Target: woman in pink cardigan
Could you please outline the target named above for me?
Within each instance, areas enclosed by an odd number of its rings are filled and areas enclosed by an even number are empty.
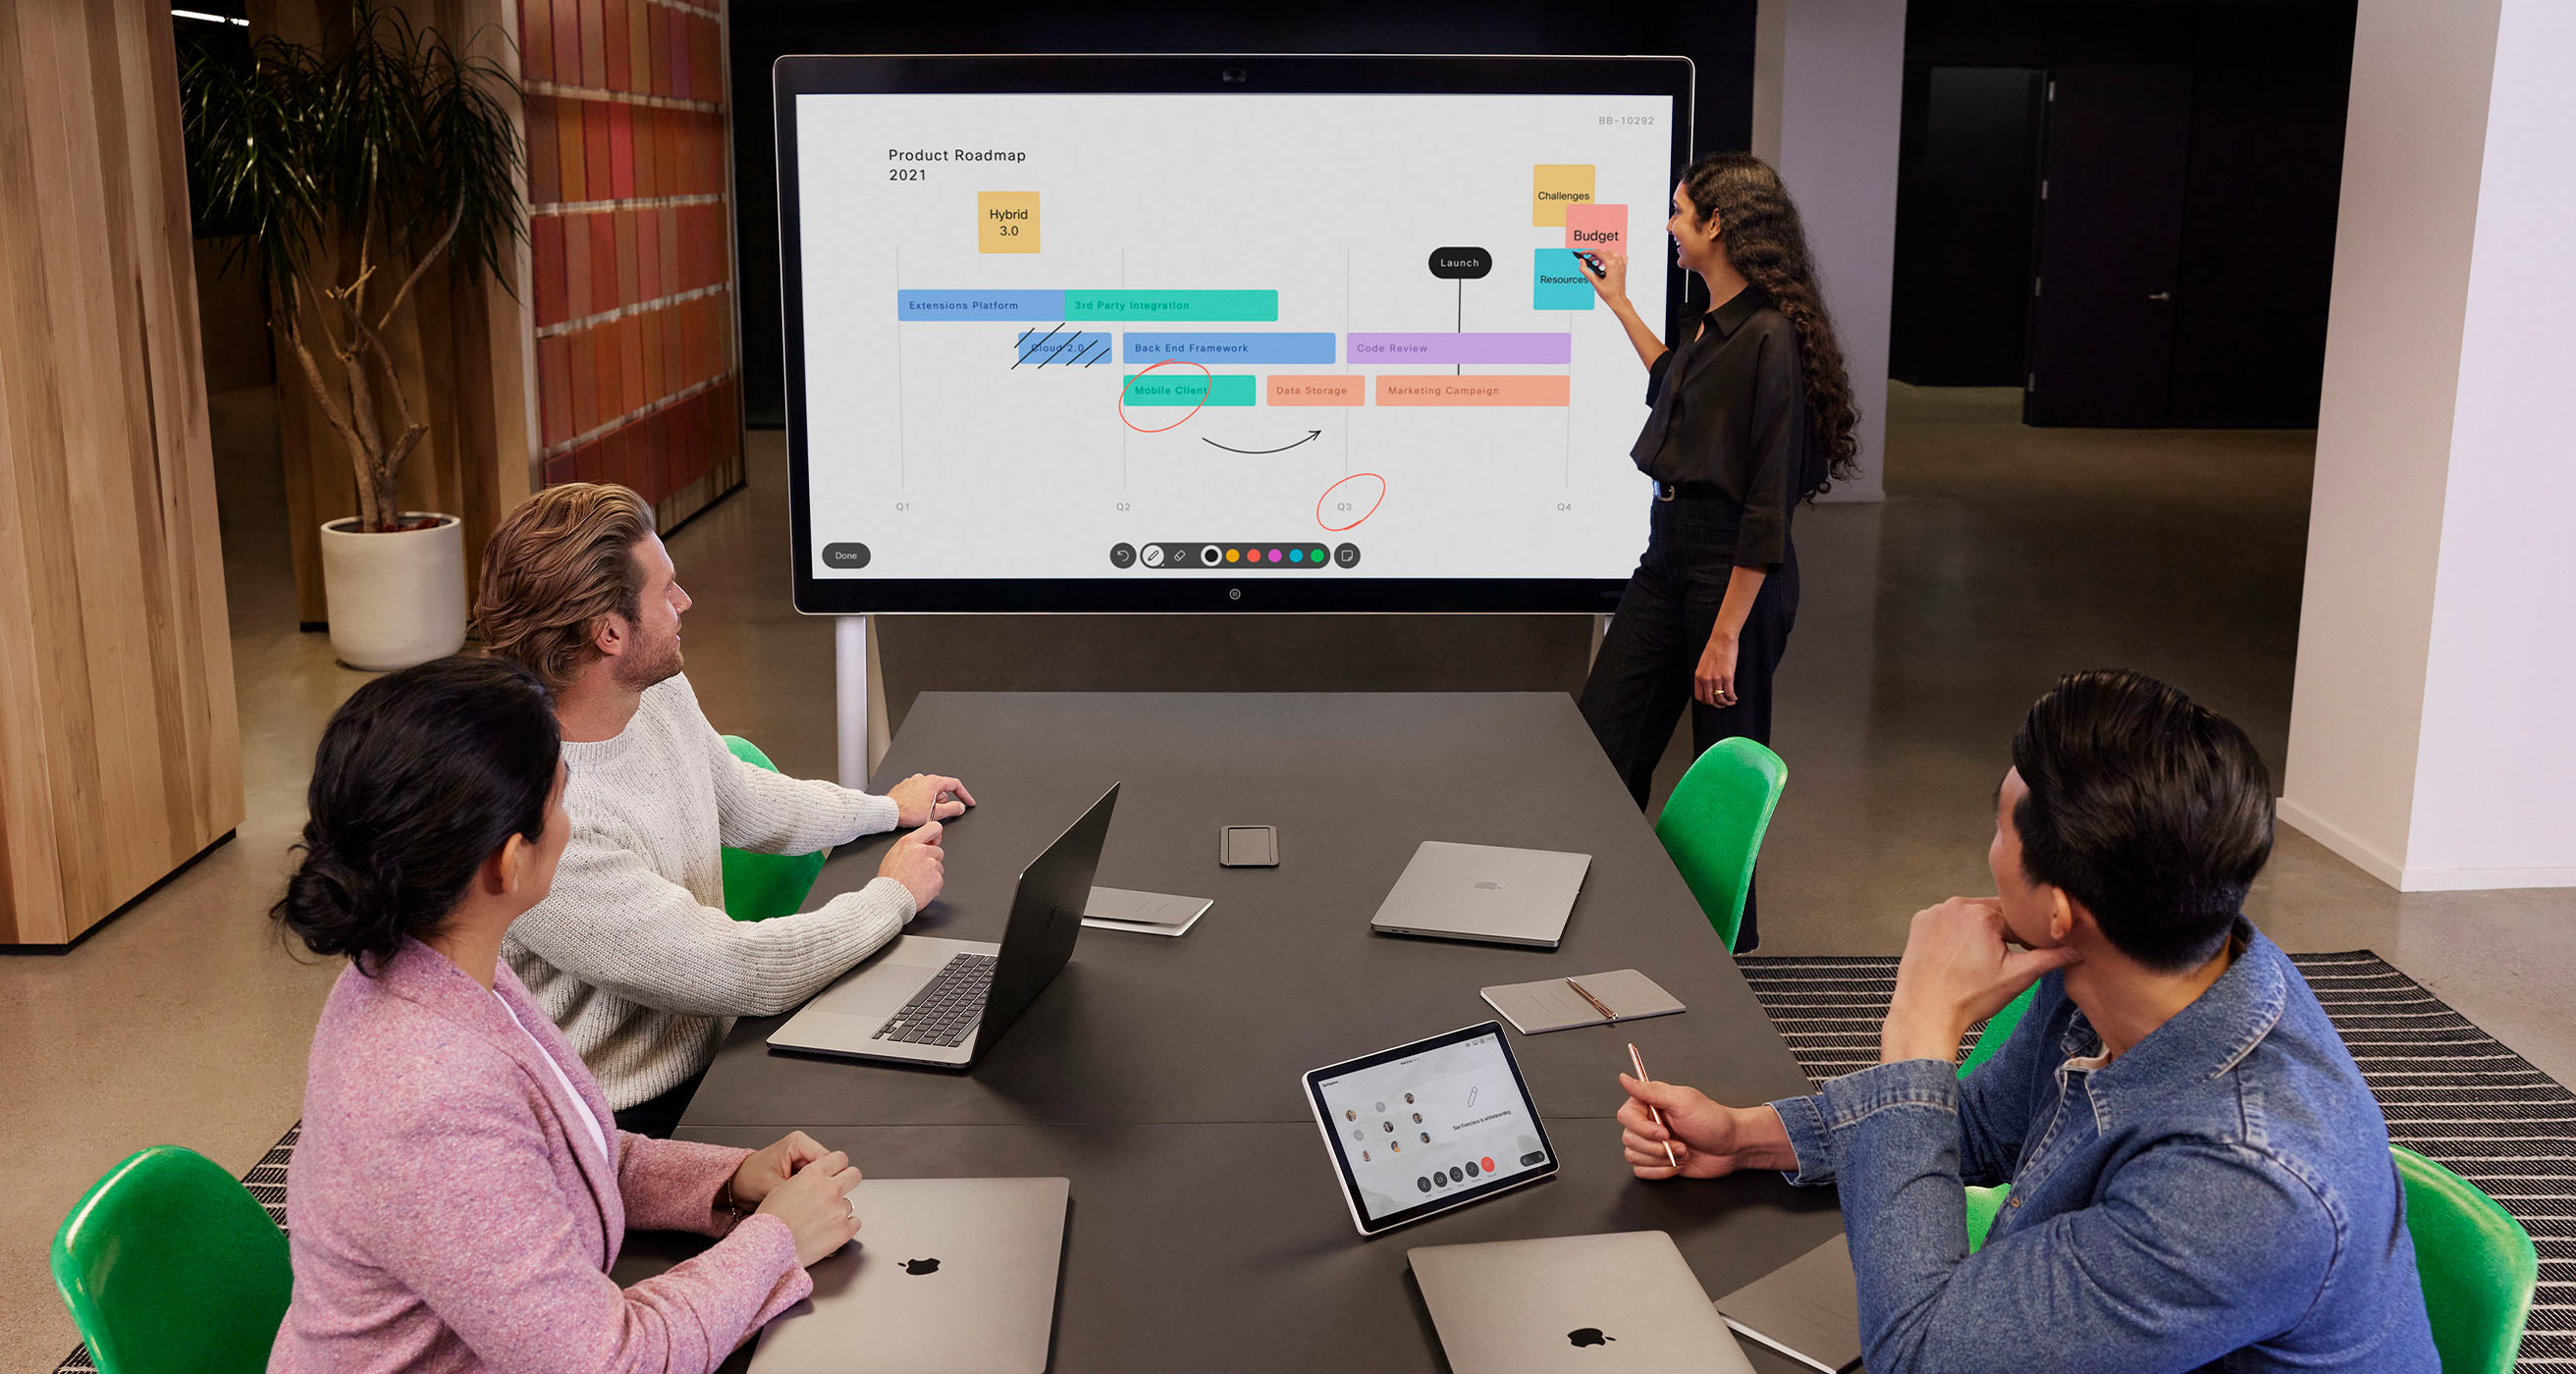
[[[544,896],[567,838],[557,727],[545,689],[522,669],[501,660],[450,658],[389,675],[364,686],[333,716],[318,750],[301,863],[273,915],[316,954],[350,958],[327,1002],[312,1045],[302,1136],[291,1167],[288,1212],[294,1295],[271,1356],[270,1371],[706,1371],[812,1287],[804,1269],[854,1237],[856,1168],[799,1132],[758,1153],[617,1132],[601,1089],[497,954],[506,927]],[[721,1236],[700,1256],[626,1290],[607,1277],[629,1224]]]

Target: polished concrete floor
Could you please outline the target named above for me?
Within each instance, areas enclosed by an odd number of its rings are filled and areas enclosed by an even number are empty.
[[[2303,432],[2046,431],[2019,427],[2014,392],[1897,389],[1890,402],[1888,502],[1824,506],[1798,516],[1805,599],[1782,677],[1776,745],[1793,769],[1762,868],[1764,953],[1894,953],[1912,910],[1954,892],[1982,891],[1991,795],[2021,711],[2060,671],[2130,665],[2169,678],[2242,723],[2277,770],[2286,738],[2313,436]],[[262,392],[215,397],[225,544],[243,724],[248,813],[237,837],[65,956],[0,957],[0,1149],[17,1181],[0,1199],[0,1371],[46,1369],[77,1339],[44,1270],[49,1237],[82,1188],[127,1152],[157,1141],[190,1145],[239,1172],[297,1117],[309,1029],[334,970],[298,962],[278,946],[266,921],[298,827],[311,750],[327,712],[362,680],[293,623],[271,416]],[[1581,682],[1590,626],[1574,617],[900,619],[884,626],[892,713],[924,689],[1572,688]],[[2563,1081],[2576,1082],[2576,1030],[2562,1010],[2576,965],[2576,891],[2399,895],[2286,828],[2250,910],[2292,950],[2374,948]],[[752,485],[673,536],[669,546],[698,605],[686,625],[690,673],[711,716],[803,774],[832,771],[832,628],[788,606],[780,436],[753,435]],[[1392,783],[1354,799],[1390,814],[1438,804]]]

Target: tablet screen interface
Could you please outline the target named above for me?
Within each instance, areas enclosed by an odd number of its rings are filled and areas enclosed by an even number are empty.
[[[1498,1024],[1488,1023],[1313,1072],[1307,1077],[1311,1099],[1331,1141],[1357,1220],[1372,1232],[1527,1182],[1552,1171],[1556,1161]]]

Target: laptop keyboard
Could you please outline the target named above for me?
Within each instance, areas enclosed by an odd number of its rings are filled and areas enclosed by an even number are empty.
[[[997,962],[997,956],[961,952],[954,957],[871,1037],[895,1042],[947,1047],[957,1046],[979,1026]]]

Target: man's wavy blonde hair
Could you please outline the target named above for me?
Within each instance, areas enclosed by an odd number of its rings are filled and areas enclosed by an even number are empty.
[[[656,526],[651,508],[634,490],[615,484],[569,483],[538,491],[507,516],[484,549],[475,619],[487,653],[518,661],[558,694],[597,652],[590,643],[599,617],[613,613],[632,620],[638,616],[643,575],[633,550]]]

